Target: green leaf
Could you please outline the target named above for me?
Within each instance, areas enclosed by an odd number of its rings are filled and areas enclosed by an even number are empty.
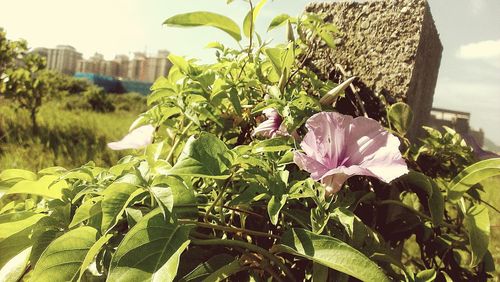
[[[444,214],[444,199],[439,187],[432,178],[430,178],[423,174],[415,171],[410,171],[408,174],[402,177],[402,180],[409,184],[412,188],[423,191],[427,196],[427,202],[429,210],[431,215],[432,221],[435,226],[439,226],[443,222]]]
[[[264,52],[269,59],[274,69],[278,75],[279,76],[283,75],[282,74],[282,68],[283,66],[281,56],[282,52],[282,48],[266,48]]]
[[[320,102],[323,105],[334,105],[334,104],[339,96],[344,93],[345,89],[357,78],[355,77],[351,77],[335,87],[329,91],[323,96],[321,97]]]
[[[252,32],[253,34],[255,31],[255,27],[256,19],[260,11],[263,6],[267,1],[268,0],[262,0],[252,9],[254,10],[249,11],[244,20],[243,24],[243,28],[244,34],[246,37],[250,37]]]
[[[0,189],[2,189],[2,187],[9,187],[19,181],[24,180],[29,180],[34,181],[38,178],[36,174],[30,171],[19,169],[9,169],[2,171],[0,174]]]
[[[38,221],[47,216],[44,214],[39,214],[31,212],[18,212],[16,213],[12,213],[0,215],[0,241],[15,234],[16,233],[20,232],[25,229],[32,226],[38,222]]]
[[[31,238],[33,227],[28,227],[19,232],[16,233],[6,238],[0,242],[0,268],[2,267],[23,250],[31,246],[32,243]]]
[[[88,220],[92,218],[93,217],[98,216],[103,213],[102,212],[101,204],[102,196],[101,196],[90,199],[86,201],[77,208],[71,222],[68,227],[72,228],[86,220]]]
[[[91,248],[90,248],[85,257],[80,268],[80,270],[78,279],[79,281],[86,270],[94,260],[96,256],[97,256],[101,249],[113,236],[112,234],[107,234],[98,239]]]
[[[235,259],[233,256],[223,253],[224,254],[219,254],[212,257],[205,262],[201,263],[196,267],[189,273],[179,280],[179,282],[184,282],[199,281],[205,278],[213,273],[222,267],[231,263],[235,261]]]
[[[30,257],[31,247],[28,247],[15,256],[6,263],[0,270],[0,281],[7,282],[18,282],[25,272],[28,265],[29,257]]]
[[[123,239],[112,259],[108,281],[173,281],[177,273],[179,263],[180,255],[189,244],[188,236],[189,232],[192,227],[187,225],[179,225],[173,222],[171,218],[164,219],[160,209],[156,209],[148,214],[129,231]]]
[[[107,233],[117,222],[120,217],[128,206],[131,200],[140,193],[144,191],[143,190],[134,185],[127,183],[114,183],[104,190],[102,204],[101,203],[103,215],[101,229],[103,233]]]
[[[236,88],[231,88],[231,89],[229,92],[229,99],[232,104],[234,108],[236,113],[240,116],[241,116],[242,112],[241,102],[239,97],[238,92]]]
[[[478,162],[466,168],[453,179],[449,184],[448,199],[451,201],[456,201],[460,199],[464,193],[468,191],[472,186],[490,177],[500,175],[500,158],[495,158]]]
[[[36,195],[48,198],[57,199],[61,199],[62,195],[62,190],[68,187],[66,180],[58,181],[59,177],[51,175],[46,175],[35,181],[29,180],[23,180],[17,183],[7,191],[6,191],[5,195],[14,194],[27,194]]]
[[[387,117],[390,125],[392,129],[393,129],[399,133],[404,136],[407,132],[411,125],[413,118],[413,113],[409,105],[403,102],[399,102],[390,106],[387,112]]]
[[[364,281],[390,281],[377,264],[372,261],[362,253],[343,242],[335,238],[322,235],[317,235],[307,230],[301,229],[292,229],[287,231],[283,234],[281,244],[274,247],[277,251],[284,252],[299,256],[341,272],[345,273],[358,279]]]
[[[279,214],[282,208],[283,208],[287,201],[287,196],[289,195],[283,195],[280,197],[273,195],[268,203],[267,208],[271,223],[274,225],[277,225],[279,218]]]
[[[327,29],[325,25],[324,27],[322,27],[318,30],[318,34],[325,43],[331,48],[335,48],[335,44],[334,39],[332,32],[332,29],[328,28]]]
[[[435,281],[436,277],[436,271],[433,269],[428,269],[426,270],[420,271],[415,277],[415,282],[430,282]]]
[[[269,31],[284,24],[285,22],[291,18],[288,14],[281,14],[277,16],[276,16],[271,22],[268,28],[268,32]]]
[[[187,74],[189,73],[189,64],[183,57],[172,54],[169,54],[168,59],[174,66],[177,66],[182,73]]]
[[[243,270],[244,269],[238,260],[235,260],[223,266],[211,274],[202,281],[204,282],[221,281],[225,281],[231,276]]]
[[[241,34],[239,26],[235,22],[229,18],[225,16],[216,13],[208,12],[190,12],[192,13],[179,14],[169,18],[163,23],[169,26],[184,27],[211,26],[219,29],[227,33],[236,40],[239,41],[241,40]]]
[[[3,215],[0,216],[0,269],[15,256],[25,249],[32,245],[31,237],[32,235],[34,226],[43,218],[47,217],[47,215],[28,212],[20,212],[16,213],[12,213]]]
[[[68,232],[53,241],[43,253],[35,267],[32,274],[32,277],[36,277],[37,281],[70,281],[76,278],[88,252],[95,243],[98,236],[98,231],[94,228],[87,226],[83,226]]]
[[[186,184],[180,177],[168,176],[162,176],[155,177],[150,189],[164,214],[172,213],[172,212],[176,206],[196,203],[196,198],[194,192],[194,190],[189,188]],[[192,212],[197,213],[197,208],[186,208],[176,209],[176,212],[184,212],[188,213]]]
[[[197,138],[193,136],[189,138],[177,162],[168,173],[171,175],[199,177],[204,177],[218,179],[227,179],[230,175],[229,169],[231,168],[233,160],[233,156],[231,152],[224,143],[214,135],[209,133],[201,133],[199,137]]]
[[[208,49],[210,48],[217,49],[221,51],[224,51],[225,48],[223,44],[219,42],[211,42],[204,47]]]
[[[291,143],[291,139],[287,137],[277,137],[275,138],[267,139],[263,141],[259,142],[253,147],[253,153],[271,152],[275,152],[284,151],[288,150],[292,148]]]
[[[475,267],[482,261],[483,257],[487,251],[490,237],[490,222],[489,217],[488,210],[486,206],[480,204],[476,204],[467,210],[464,216],[464,226],[469,236],[469,240],[472,251],[471,267]]]

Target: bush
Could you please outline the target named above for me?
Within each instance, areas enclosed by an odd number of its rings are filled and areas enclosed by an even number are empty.
[[[111,112],[115,110],[115,108],[111,101],[109,100],[107,95],[108,95],[105,91],[105,90],[99,87],[92,85],[83,93],[83,96],[92,109],[93,110],[97,112]]]
[[[317,15],[306,14],[299,18],[281,15],[273,20],[270,27],[287,26],[288,42],[271,48],[254,34],[253,23],[262,3],[254,8],[249,0],[251,9],[243,24],[244,34],[250,38],[248,48],[234,50],[217,43],[209,45],[217,49],[217,62],[204,66],[171,54],[169,58],[174,65],[168,76],[156,81],[148,98],[149,108],[132,123],[132,131],[112,147],[138,149],[138,153],[127,156],[107,169],[91,162],[72,170],[57,167],[44,169],[36,173],[20,170],[5,170],[0,175],[0,185],[6,192],[0,200],[0,218],[6,239],[0,239],[2,269],[22,269],[10,272],[9,279],[45,280],[170,281],[218,280],[245,281],[345,281],[357,279],[364,281],[485,281],[495,269],[489,248],[490,224],[488,211],[479,191],[492,189],[484,180],[500,174],[500,158],[472,164],[468,157],[429,168],[429,163],[470,151],[455,132],[444,138],[430,138],[423,144],[412,144],[405,136],[412,117],[411,109],[404,102],[385,106],[385,124],[370,118],[354,92],[343,92],[352,80],[337,85],[330,81],[321,81],[304,63],[320,43],[333,46],[335,29]],[[220,28],[239,42],[241,38],[240,28],[229,18],[213,13],[197,12],[175,16],[166,20],[166,25],[183,26],[207,25]],[[348,116],[335,104],[340,98],[350,101],[360,116]]]

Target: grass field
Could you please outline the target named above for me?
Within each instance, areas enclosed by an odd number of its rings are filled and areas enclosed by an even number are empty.
[[[56,165],[68,168],[76,167],[92,160],[98,165],[110,165],[120,159],[126,152],[117,152],[109,150],[105,144],[119,139],[127,132],[130,125],[145,106],[145,100],[141,96],[127,94],[125,95],[110,95],[112,101],[116,108],[115,112],[105,113],[97,113],[85,108],[79,97],[71,96],[60,100],[47,102],[40,110],[38,118],[40,128],[39,136],[33,137],[29,115],[26,111],[16,109],[9,100],[0,100],[0,171],[7,168],[22,168],[35,171],[42,168]]]

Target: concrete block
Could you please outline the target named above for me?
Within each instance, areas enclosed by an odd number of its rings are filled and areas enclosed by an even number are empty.
[[[323,14],[326,21],[331,22],[337,26],[340,32],[336,39],[337,48],[331,49],[323,44],[310,61],[310,66],[324,79],[339,79],[339,71],[334,64],[339,64],[344,67],[349,74],[359,77],[357,85],[361,84],[362,99],[369,104],[372,99],[379,94],[383,95],[390,103],[401,101],[408,103],[414,111],[414,121],[408,136],[414,140],[419,134],[421,126],[427,123],[429,118],[443,49],[427,0],[382,0],[378,1],[358,2],[347,1],[323,3],[312,3],[306,7],[306,11]]]

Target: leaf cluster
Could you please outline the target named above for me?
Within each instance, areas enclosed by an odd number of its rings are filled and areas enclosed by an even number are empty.
[[[304,134],[304,121],[316,112],[336,110],[336,100],[347,94],[332,81],[322,81],[308,67],[307,62],[320,44],[333,45],[336,29],[317,15],[307,14],[297,18],[281,15],[272,21],[270,28],[286,26],[287,42],[272,47],[257,34],[253,28],[257,14],[266,0],[255,5],[248,0],[250,11],[243,24],[243,33],[248,39],[248,45],[236,50],[215,42],[208,45],[216,50],[217,62],[207,65],[175,55],[168,56],[173,66],[168,76],[159,78],[152,87],[148,100],[149,108],[131,126],[131,130],[145,124],[156,126],[155,142],[140,152],[126,157],[108,169],[89,163],[73,170],[55,167],[34,173],[22,170],[5,170],[0,175],[0,189],[5,191],[0,201],[0,252],[0,272],[10,279],[72,281],[216,281],[227,279],[234,281],[336,281],[354,278],[364,281],[430,281],[437,279],[444,281],[485,280],[491,270],[491,254],[488,250],[489,228],[488,210],[472,192],[476,183],[500,173],[500,159],[494,159],[472,164],[465,160],[438,168],[440,173],[434,175],[419,159],[424,153],[439,160],[444,149],[452,145],[452,154],[468,151],[455,132],[448,138],[425,139],[417,155],[405,135],[411,123],[411,109],[403,103],[387,106],[388,129],[403,140],[402,151],[413,171],[390,184],[363,177],[352,177],[339,193],[327,197],[324,185],[314,181],[293,163],[293,154],[299,147],[293,135]],[[242,38],[239,26],[226,16],[205,12],[194,12],[175,16],[164,21],[168,25],[187,27],[209,26],[221,29],[238,41]],[[262,111],[270,108],[277,110],[291,135],[267,139],[254,136],[253,129],[264,119]]]

